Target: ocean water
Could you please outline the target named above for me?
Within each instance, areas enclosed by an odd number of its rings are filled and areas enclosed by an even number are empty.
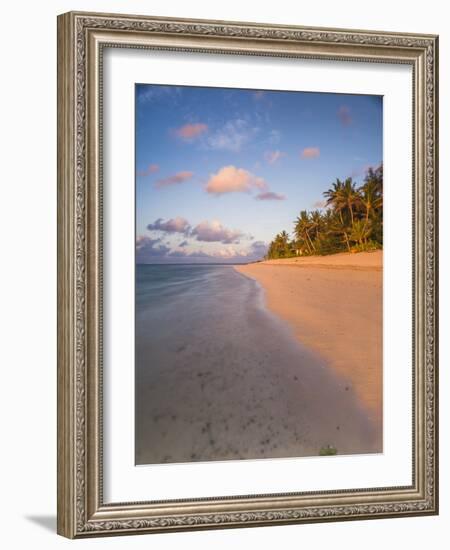
[[[230,265],[136,265],[135,394],[135,464],[143,464],[318,455],[322,446],[333,445],[341,453],[372,452],[371,431],[364,413],[348,392],[348,382],[336,378],[323,361],[301,345],[286,324],[269,312],[265,306],[264,292],[257,282],[239,273]]]

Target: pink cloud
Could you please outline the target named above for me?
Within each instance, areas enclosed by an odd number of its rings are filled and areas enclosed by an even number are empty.
[[[285,195],[284,195],[269,191],[261,193],[257,194],[255,198],[255,199],[264,201],[279,200],[284,200],[286,199]]]
[[[175,174],[166,178],[161,179],[155,182],[155,188],[161,188],[182,183],[188,180],[193,177],[193,172],[187,171],[183,171]]]
[[[275,151],[267,151],[264,156],[266,161],[270,164],[275,164],[277,161],[286,156],[286,153],[278,150],[273,150]]]
[[[305,159],[307,159],[316,158],[320,156],[320,149],[317,147],[307,147],[306,149],[305,147],[301,153],[301,157]]]
[[[194,139],[202,134],[208,130],[208,126],[203,123],[190,123],[192,124],[187,124],[179,128],[174,131],[175,135],[180,138],[188,141]]]
[[[138,172],[138,176],[142,177],[146,177],[150,175],[159,171],[159,165],[157,164],[150,164],[145,170],[141,171]]]
[[[161,218],[159,218],[153,223],[147,225],[147,229],[150,231],[159,231],[167,233],[177,233],[188,234],[190,229],[190,224],[185,218],[178,216],[178,217],[165,221]]]
[[[234,192],[250,192],[254,189],[265,190],[268,188],[267,184],[263,178],[256,176],[244,169],[231,165],[221,168],[216,174],[212,174],[206,186],[206,191],[209,193],[219,195]]]
[[[337,115],[340,121],[343,126],[349,126],[352,122],[353,121],[349,107],[342,105],[339,109],[337,113]]]
[[[196,236],[197,241],[210,242],[220,242],[227,244],[235,243],[239,242],[239,238],[243,236],[242,232],[225,228],[220,222],[216,220],[204,221],[200,223],[192,230],[191,235]]]

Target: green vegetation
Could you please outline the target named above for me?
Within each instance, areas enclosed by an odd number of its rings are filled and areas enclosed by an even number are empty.
[[[277,235],[270,244],[266,258],[271,259],[313,255],[324,255],[347,251],[356,252],[378,249],[382,248],[383,238],[383,164],[374,169],[369,168],[364,179],[364,183],[359,187],[350,177],[342,181],[338,179],[323,194],[326,199],[325,209],[309,212],[305,210],[301,211],[294,223],[293,239],[291,240],[287,232],[283,231]]]
[[[327,446],[322,447],[319,452],[319,456],[332,456],[337,455],[337,449],[331,445],[327,445]]]

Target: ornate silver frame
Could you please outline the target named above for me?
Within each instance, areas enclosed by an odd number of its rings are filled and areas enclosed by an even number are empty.
[[[71,12],[58,16],[58,533],[70,538],[152,532],[421,515],[438,514],[437,319],[437,188],[438,36],[228,22]],[[412,486],[351,490],[155,502],[125,503],[104,504],[102,496],[102,203],[101,102],[103,47],[126,47],[214,53],[297,57],[410,64],[413,69],[413,211],[414,286],[413,399],[413,481]]]

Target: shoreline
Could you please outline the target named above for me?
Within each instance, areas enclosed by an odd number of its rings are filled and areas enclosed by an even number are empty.
[[[161,273],[143,266],[137,283],[140,289],[136,307],[140,330],[136,332],[135,441],[135,464],[147,464],[317,456],[331,448],[341,455],[377,453],[382,451],[381,442],[366,412],[350,389],[319,355],[300,343],[286,322],[266,307],[264,288],[256,281],[232,268],[184,269]]]
[[[257,281],[265,291],[266,305],[270,311],[289,324],[299,342],[323,358],[367,412],[381,442],[382,432],[382,277],[383,251],[341,254],[272,260],[243,265],[234,265],[236,271]]]
[[[301,267],[312,267],[334,269],[343,269],[373,271],[382,271],[383,267],[383,250],[374,250],[376,251],[353,253],[347,252],[343,252],[327,255],[319,255],[291,257],[284,259],[276,259],[266,260],[244,264],[234,264],[235,266],[264,265],[292,266]]]

